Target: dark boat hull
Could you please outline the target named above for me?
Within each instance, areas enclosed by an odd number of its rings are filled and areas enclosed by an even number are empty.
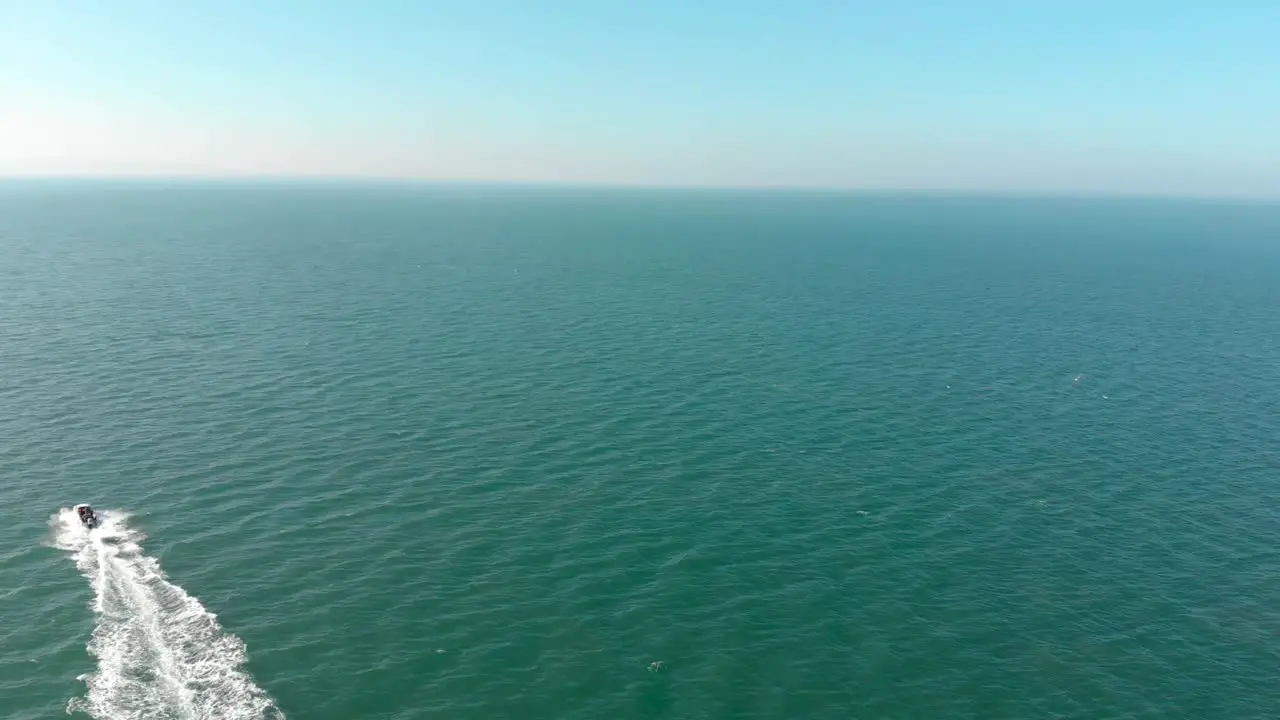
[[[98,517],[91,507],[87,504],[81,504],[73,508],[76,512],[81,522],[87,529],[94,529],[100,525],[100,521]]]

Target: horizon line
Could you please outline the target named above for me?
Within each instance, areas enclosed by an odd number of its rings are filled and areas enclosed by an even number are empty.
[[[1280,203],[1280,193],[1259,192],[1161,191],[1150,190],[992,187],[978,188],[951,186],[894,186],[821,184],[711,183],[647,182],[616,180],[596,180],[436,178],[421,176],[346,174],[179,174],[155,173],[115,174],[67,173],[25,174],[0,172],[0,183],[112,182],[117,183],[234,184],[238,183],[383,185],[453,187],[606,190],[811,193],[880,195],[909,195],[1075,199],[1188,200],[1245,202],[1267,204]]]

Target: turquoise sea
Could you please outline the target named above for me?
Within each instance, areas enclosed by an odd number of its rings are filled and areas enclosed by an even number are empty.
[[[390,719],[889,718],[1277,718],[1280,702],[1280,205],[1199,201],[339,184],[11,181],[0,189],[0,718]],[[106,526],[89,536],[66,515],[76,501],[105,510]]]

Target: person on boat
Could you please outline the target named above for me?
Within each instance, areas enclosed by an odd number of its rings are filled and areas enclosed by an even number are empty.
[[[75,507],[81,522],[91,527],[96,524],[96,517],[91,507],[87,504],[82,504]]]

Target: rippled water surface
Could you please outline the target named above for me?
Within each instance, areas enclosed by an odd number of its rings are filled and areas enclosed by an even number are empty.
[[[1280,718],[1280,207],[1213,203],[330,186],[11,183],[0,186],[0,717],[22,720],[80,714],[103,718]],[[80,501],[106,510],[104,528],[87,534],[65,510]]]

